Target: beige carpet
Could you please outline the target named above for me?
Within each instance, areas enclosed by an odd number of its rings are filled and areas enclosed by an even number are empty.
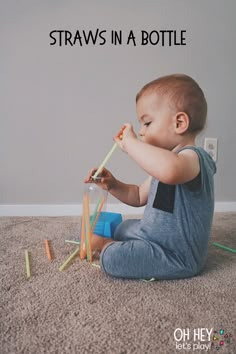
[[[236,254],[228,252],[210,245],[208,263],[203,274],[192,279],[173,281],[161,281],[149,282],[113,279],[107,276],[99,269],[77,259],[64,272],[59,272],[59,267],[67,256],[75,249],[74,245],[65,244],[65,239],[79,239],[80,217],[1,217],[0,222],[0,271],[1,277],[0,302],[1,306],[0,319],[0,353],[30,353],[34,354],[49,353],[99,353],[124,354],[129,353],[146,354],[201,353],[209,351],[213,352],[236,354]],[[223,214],[215,214],[212,236],[212,240],[236,249],[236,214],[227,213]],[[24,252],[25,248],[30,251],[32,276],[26,280]],[[55,259],[50,263],[46,258],[43,239],[50,239]],[[200,342],[197,336],[199,328],[203,335],[208,334],[204,328],[211,332],[210,341],[205,335]]]

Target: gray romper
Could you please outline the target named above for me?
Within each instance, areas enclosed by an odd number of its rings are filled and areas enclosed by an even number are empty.
[[[192,147],[187,147],[177,151],[179,152],[185,149],[192,149],[198,154],[200,165],[200,173],[194,180],[184,184],[174,185],[167,185],[153,178],[151,184],[147,204],[142,219],[130,219],[122,222],[115,231],[114,240],[119,242],[110,243],[102,252],[100,257],[102,269],[108,274],[115,277],[128,278],[142,278],[173,279],[191,277],[202,271],[207,257],[208,243],[210,235],[214,208],[214,188],[213,177],[216,171],[216,165],[210,156],[202,148]]]

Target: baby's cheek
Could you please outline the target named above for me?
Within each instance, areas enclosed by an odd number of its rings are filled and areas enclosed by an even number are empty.
[[[146,135],[145,138],[145,142],[146,142],[152,145],[156,145],[158,142],[158,138],[151,135]]]

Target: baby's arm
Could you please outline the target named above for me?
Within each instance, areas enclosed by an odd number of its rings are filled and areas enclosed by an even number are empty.
[[[145,205],[147,202],[148,194],[150,186],[151,181],[151,177],[148,177],[140,186],[132,184],[127,184],[122,182],[118,180],[105,168],[102,169],[100,176],[101,179],[96,182],[97,185],[106,190],[116,198],[122,202],[126,204],[131,206],[138,207]],[[90,171],[90,172],[85,182],[86,183],[92,182],[91,181],[96,169],[94,169]]]
[[[126,123],[126,129],[124,130],[122,142],[115,138],[115,140],[122,150],[126,152],[135,162],[151,176],[164,183],[169,184],[182,184],[192,180],[199,174],[200,166],[198,155],[191,149],[184,150],[177,154],[175,152],[155,146],[151,145],[139,140],[135,134],[131,125]]]
[[[151,181],[151,177],[148,177],[140,186],[127,184],[117,180],[114,184],[109,190],[112,195],[121,201],[129,205],[137,207],[145,205],[147,202],[148,194],[150,186]],[[99,251],[99,252],[111,242],[115,242],[113,239],[96,235],[92,235],[91,242],[91,249]],[[103,189],[104,187],[104,182],[98,182]],[[110,172],[107,169],[106,172]],[[104,168],[103,171],[104,173]]]
[[[126,204],[131,206],[138,207],[146,205],[148,196],[149,188],[150,190],[151,177],[149,177],[140,185],[126,184],[120,181],[116,180],[116,182],[113,187],[109,191],[114,197],[118,199],[122,202]]]

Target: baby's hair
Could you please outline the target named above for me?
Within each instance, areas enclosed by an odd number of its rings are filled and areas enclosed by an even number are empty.
[[[195,80],[188,76],[183,74],[171,74],[173,75],[164,76],[150,82],[145,85],[138,93],[136,97],[136,104],[141,97],[147,94],[156,93],[161,96],[165,99],[167,99],[167,103],[171,108],[175,110],[175,113],[184,112],[188,115],[189,119],[189,125],[188,132],[195,134],[203,130],[205,125],[207,113],[207,103],[204,94],[202,90]]]

